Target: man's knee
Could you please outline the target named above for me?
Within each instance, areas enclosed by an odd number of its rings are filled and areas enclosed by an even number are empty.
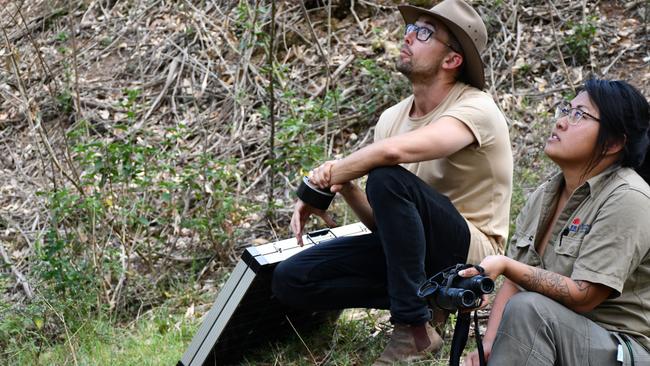
[[[399,165],[395,165],[393,166],[382,166],[374,168],[369,171],[369,176],[368,180],[371,181],[377,180],[382,181],[388,179],[395,178],[399,178],[409,171]]]
[[[409,173],[407,170],[400,166],[385,166],[383,167],[378,167],[371,170],[368,175],[368,179],[366,185],[366,189],[369,199],[373,197],[382,197],[387,190],[392,190],[403,185],[405,178]]]

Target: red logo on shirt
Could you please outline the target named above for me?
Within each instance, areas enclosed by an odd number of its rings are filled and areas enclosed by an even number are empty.
[[[577,225],[579,225],[581,221],[580,219],[576,217],[572,222],[572,224]]]

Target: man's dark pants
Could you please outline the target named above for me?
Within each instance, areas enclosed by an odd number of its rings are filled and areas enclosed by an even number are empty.
[[[340,238],[314,246],[282,262],[275,269],[272,286],[274,294],[284,303],[301,309],[330,310],[356,307],[390,309],[393,322],[403,324],[422,324],[430,319],[430,313],[425,301],[417,296],[418,287],[430,276],[449,266],[466,261],[471,237],[466,222],[446,196],[437,192],[416,176],[400,166],[374,168],[369,174],[366,186],[366,193],[373,212],[376,227],[371,234]]]

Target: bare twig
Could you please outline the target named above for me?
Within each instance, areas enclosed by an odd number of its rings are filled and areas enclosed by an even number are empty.
[[[75,365],[78,365],[78,363],[75,349],[72,343],[72,339],[70,335],[66,321],[62,314],[54,308],[44,295],[37,290],[39,294],[39,298],[44,302],[50,310],[54,312],[61,322],[62,322],[66,336],[66,342],[68,345]]]
[[[561,64],[565,74],[566,80],[574,94],[576,90],[574,85],[572,76],[564,60],[563,54],[560,48],[560,42],[558,38],[555,29],[555,25],[554,16],[552,13],[550,17],[551,23],[551,29],[556,49],[558,53]],[[550,0],[549,1],[549,6],[551,9],[551,11],[555,11],[557,14],[557,11]]]
[[[49,155],[51,160],[58,169],[75,187],[82,196],[85,196],[85,193],[77,181],[70,176],[68,172],[63,169],[54,152],[47,136],[40,122],[40,113],[36,110],[32,110],[32,107],[27,96],[27,92],[21,77],[17,61],[13,53],[11,53],[10,56],[11,67],[19,87],[20,92],[26,117],[30,124],[31,129],[37,131]],[[4,28],[2,28],[6,43],[7,49],[11,49],[10,43],[6,32]]]
[[[269,69],[269,75],[268,73],[269,83],[268,91],[269,97],[269,120],[270,126],[268,162],[269,173],[268,178],[269,184],[267,202],[267,219],[273,221],[275,216],[273,208],[274,194],[275,162],[274,163],[275,155],[275,93],[274,89],[275,81],[275,59],[274,61],[275,50],[276,6],[275,1],[272,1],[271,8],[271,28],[268,51],[267,66]]]
[[[288,322],[295,333],[298,337],[305,348],[308,352],[311,358],[315,365],[319,364],[318,363],[312,352],[300,334],[295,327],[290,319],[286,314],[285,317]]]
[[[176,71],[180,61],[180,57],[175,57],[170,66],[165,83],[161,91],[143,118],[137,123],[133,126],[133,130],[136,131],[142,128],[142,126],[145,122],[158,107],[160,102],[177,76]]]
[[[13,264],[7,253],[2,241],[0,241],[0,254],[5,262],[11,269],[17,281],[22,287],[26,295],[31,300],[34,296],[33,292],[27,280],[20,270]]]
[[[620,59],[629,49],[627,48],[623,48],[617,55],[610,63],[610,64],[605,67],[602,72],[602,75],[605,76],[609,73],[608,72],[612,66],[614,66]]]

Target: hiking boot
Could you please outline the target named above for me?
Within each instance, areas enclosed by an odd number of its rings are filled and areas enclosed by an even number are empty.
[[[373,366],[387,365],[391,365],[397,362],[406,362],[420,360],[425,358],[430,354],[441,350],[443,340],[428,322],[422,325],[414,326],[399,324],[395,324],[394,329],[388,344],[382,354],[373,364]]]
[[[429,322],[433,327],[434,329],[439,335],[444,336],[446,323],[448,319],[450,312],[444,309],[432,308],[431,310],[432,314],[432,318]]]

